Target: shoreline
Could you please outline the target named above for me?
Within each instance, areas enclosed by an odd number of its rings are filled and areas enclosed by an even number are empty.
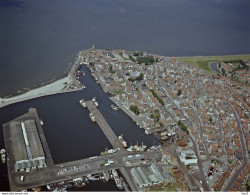
[[[77,91],[82,90],[84,87],[77,79],[76,71],[78,70],[82,63],[85,56],[85,52],[89,50],[84,49],[78,52],[76,61],[70,70],[67,76],[63,78],[57,80],[53,82],[28,91],[24,93],[19,95],[6,98],[0,98],[0,108],[16,103],[25,101],[41,97],[58,94]],[[250,54],[237,54],[235,55],[228,55],[206,56],[173,56],[173,58],[177,58],[177,59],[181,60],[181,58],[189,58],[187,59],[198,58],[200,59],[205,58],[221,57],[238,56],[243,56],[250,55]],[[162,57],[168,57],[166,56],[156,55]],[[95,74],[92,73],[92,76],[95,76]],[[101,88],[105,89],[103,86]],[[153,54],[151,55],[155,55],[157,54]],[[210,69],[210,65],[209,63],[209,67]],[[96,77],[98,77],[97,74]],[[116,51],[118,50],[113,50]]]
[[[80,51],[77,55],[77,58],[73,66],[66,77],[60,79],[48,84],[31,90],[25,93],[15,96],[7,98],[0,98],[0,108],[13,104],[29,100],[34,99],[41,97],[52,95],[64,93],[78,91],[83,89],[84,87],[77,79],[76,72],[78,69],[83,59],[83,57]]]

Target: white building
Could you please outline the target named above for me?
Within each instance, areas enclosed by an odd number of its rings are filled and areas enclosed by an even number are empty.
[[[193,150],[182,150],[180,153],[180,159],[184,164],[185,165],[193,165],[197,164],[198,159],[197,158]]]

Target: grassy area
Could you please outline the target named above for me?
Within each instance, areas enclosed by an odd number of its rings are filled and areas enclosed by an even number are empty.
[[[123,91],[112,91],[111,93],[115,95],[118,95],[123,93]]]
[[[176,192],[177,191],[174,185],[168,185],[170,186],[166,186],[162,188],[155,188],[148,190],[151,192]]]
[[[130,60],[130,58],[125,58],[122,53],[119,53],[120,56],[125,60]]]
[[[236,55],[218,56],[207,56],[189,57],[179,57],[178,59],[183,62],[194,65],[195,66],[204,70],[204,72],[212,74],[215,74],[215,72],[210,69],[209,64],[213,62],[218,62],[232,60],[238,60],[242,59],[243,61],[250,60],[250,54],[245,54],[247,55]]]
[[[87,56],[89,54],[89,50],[82,50],[81,53],[83,56]]]

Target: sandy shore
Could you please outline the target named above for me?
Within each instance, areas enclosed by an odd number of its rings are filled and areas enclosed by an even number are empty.
[[[29,91],[23,94],[17,96],[6,98],[0,98],[0,108],[4,107],[8,105],[28,100],[44,96],[46,96],[61,93],[63,93],[81,90],[83,89],[83,85],[76,79],[76,77],[75,73],[78,68],[81,61],[82,61],[83,57],[79,55],[74,65],[69,73],[67,77],[58,80],[50,84]]]

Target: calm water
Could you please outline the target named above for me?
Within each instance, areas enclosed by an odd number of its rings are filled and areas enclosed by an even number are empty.
[[[15,104],[0,109],[0,123],[1,125],[27,112],[30,107],[33,107],[37,109],[39,117],[43,120],[45,124],[43,128],[53,159],[56,164],[80,159],[98,155],[100,155],[100,152],[105,150],[105,147],[113,148],[97,124],[92,123],[89,117],[89,111],[85,109],[79,104],[79,100],[83,98],[90,101],[95,95],[99,104],[99,109],[117,136],[123,134],[128,143],[137,144],[137,140],[140,144],[142,142],[149,146],[151,146],[159,143],[157,137],[150,135],[146,135],[143,130],[138,127],[123,111],[113,111],[110,106],[113,103],[109,100],[109,96],[103,92],[102,88],[97,84],[86,67],[82,67],[86,74],[85,78],[81,76],[80,80],[88,87],[82,91],[64,94],[49,96]],[[0,179],[6,181],[3,186],[1,182],[0,190],[4,190],[8,189],[8,184],[7,179],[5,176],[7,173],[5,167],[1,163],[0,168],[1,172]],[[1,126],[0,137],[0,148],[4,147],[3,132]]]
[[[0,95],[11,93],[23,88],[30,88],[36,85],[62,75],[68,70],[69,64],[80,49],[89,48],[94,44],[99,48],[138,50],[170,56],[238,54],[250,53],[250,27],[249,23],[250,13],[250,1],[246,0],[174,0],[81,0],[45,0],[41,1],[23,0],[0,0],[0,7]]]
[[[250,0],[178,0],[119,0],[45,0],[41,1],[23,0],[0,0],[0,96],[13,93],[24,88],[31,88],[66,74],[77,52],[82,49],[89,48],[94,44],[98,48],[136,50],[170,56],[241,54],[250,53],[250,28],[249,24],[250,12]],[[152,136],[143,136],[143,131],[132,122],[130,118],[121,111],[115,112],[110,107],[111,102],[86,71],[87,76],[81,79],[87,86],[86,90],[69,94],[57,95],[33,100],[13,105],[0,109],[0,125],[27,112],[30,107],[36,107],[39,115],[45,123],[44,130],[55,163],[74,160],[96,155],[106,147],[111,146],[97,125],[90,122],[88,115],[88,111],[81,108],[78,102],[81,98],[90,99],[95,95],[100,103],[100,110],[117,135],[123,133],[128,142],[142,141],[150,146],[156,139]],[[0,190],[8,190],[8,186],[5,165],[0,164]],[[0,147],[4,147],[2,130],[0,127]]]

